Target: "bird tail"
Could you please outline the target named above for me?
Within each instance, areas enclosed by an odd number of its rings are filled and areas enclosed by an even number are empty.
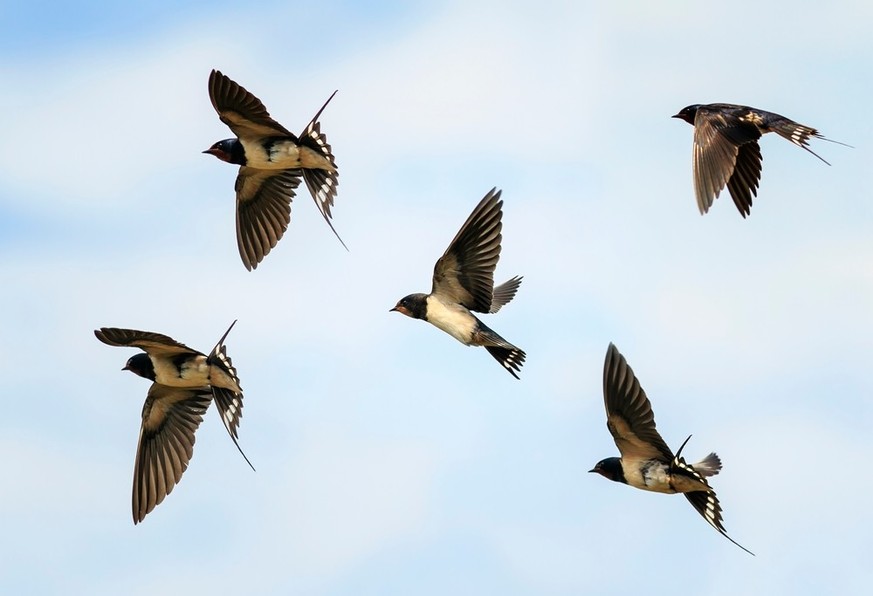
[[[328,142],[326,136],[321,131],[318,119],[323,111],[336,94],[335,90],[305,128],[299,139],[300,145],[311,149],[329,163],[330,168],[302,168],[303,178],[313,199],[326,222],[342,245],[348,250],[348,248],[339,236],[331,222],[331,212],[337,192],[338,180],[338,172],[331,146]]]
[[[517,348],[507,348],[495,346],[485,346],[486,349],[505,369],[517,379],[519,379],[518,373],[525,360],[526,356],[525,352]]]
[[[508,303],[513,299],[522,281],[523,277],[519,276],[515,277],[494,288],[492,294],[492,299],[489,313],[493,314],[499,311],[501,307]]]
[[[809,139],[815,138],[843,145],[845,144],[825,138],[814,128],[803,125],[781,116],[771,122],[767,123],[770,130],[812,154],[826,164],[831,164],[809,148]]]
[[[237,431],[242,414],[243,402],[243,395],[239,383],[238,375],[230,357],[226,353],[225,339],[235,324],[235,320],[215,346],[207,358],[208,363],[221,369],[231,380],[238,390],[212,385],[212,391],[214,400],[218,409],[223,424],[237,448],[250,467],[255,470],[253,466],[239,445]]]
[[[250,461],[242,450],[238,442],[237,430],[242,413],[242,394],[220,387],[212,387],[213,397],[219,410],[222,421],[234,444],[249,466],[255,471],[255,469]]]
[[[525,360],[526,356],[525,352],[507,341],[495,332],[479,321],[479,327],[474,337],[473,345],[481,345],[511,374],[517,379],[519,379],[517,372],[519,372]]]
[[[237,321],[235,320],[215,346],[207,358],[207,363],[219,367],[229,378],[236,387],[228,387],[236,392],[241,392],[238,375],[230,357],[226,353],[226,349],[224,342],[227,336],[234,326]]]

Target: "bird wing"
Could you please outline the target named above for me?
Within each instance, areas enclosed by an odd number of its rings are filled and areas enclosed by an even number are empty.
[[[337,92],[335,90],[308,124],[300,136],[298,144],[309,148],[323,156],[330,164],[333,169],[307,168],[303,169],[303,177],[313,199],[326,222],[344,247],[348,249],[334,228],[331,221],[331,212],[337,192],[338,180],[338,173],[334,155],[325,135],[321,131],[318,118]]]
[[[494,286],[493,275],[501,250],[502,209],[501,192],[495,188],[488,192],[473,211],[434,268],[432,294],[438,294],[451,301],[478,312],[486,313],[491,312]]]
[[[248,270],[253,270],[279,241],[290,223],[291,211],[291,201],[300,182],[301,170],[260,170],[241,166],[235,185],[237,201],[236,229],[239,252],[243,262]]]
[[[132,498],[133,523],[138,523],[166,497],[180,480],[193,454],[194,436],[213,397],[210,388],[181,389],[152,384],[142,411],[142,421],[135,462]]]
[[[492,295],[492,302],[489,312],[492,314],[499,312],[500,308],[512,300],[516,294],[523,277],[517,276],[494,288]]]
[[[749,216],[752,203],[752,197],[757,195],[757,190],[761,175],[762,157],[759,144],[755,142],[750,142],[739,146],[734,171],[727,183],[730,194],[737,208],[744,217]]]
[[[761,134],[757,127],[750,122],[741,120],[736,116],[717,109],[711,109],[701,106],[698,110],[694,121],[693,170],[695,192],[700,213],[706,213],[734,173],[738,159],[739,147],[748,144],[754,144],[757,149],[744,151],[742,164],[743,176],[746,177],[756,171],[760,177],[760,150],[756,146]],[[740,202],[736,200],[738,208],[743,212]],[[757,155],[757,165],[752,164]]]
[[[182,344],[163,334],[129,329],[103,327],[94,332],[96,337],[105,344],[113,346],[134,347],[139,348],[150,354],[165,356],[189,353],[195,355],[202,355],[201,353]]]
[[[214,68],[209,75],[208,89],[211,102],[218,114],[221,121],[227,125],[238,138],[257,138],[275,136],[290,137],[296,141],[296,136],[270,117],[269,113],[260,100],[244,88]]]
[[[667,462],[673,460],[673,454],[657,431],[650,402],[630,367],[614,345],[610,343],[605,359],[603,380],[604,400],[607,417],[607,425],[621,454],[623,460],[656,460]]]

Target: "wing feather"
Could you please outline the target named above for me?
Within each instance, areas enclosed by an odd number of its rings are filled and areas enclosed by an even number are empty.
[[[194,436],[212,399],[210,388],[180,389],[153,384],[150,389],[143,410],[141,427],[135,462],[132,496],[132,508],[134,523],[138,523],[170,494],[183,475],[193,454]]]
[[[434,268],[432,294],[439,294],[448,300],[462,305],[471,310],[484,313],[491,312],[494,286],[493,275],[501,252],[502,208],[501,192],[494,188],[486,194],[468,218]]]

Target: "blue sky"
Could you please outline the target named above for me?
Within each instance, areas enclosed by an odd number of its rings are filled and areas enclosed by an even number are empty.
[[[869,188],[873,6],[868,3],[531,3],[449,1],[429,3],[266,3],[154,3],[135,9],[97,2],[68,4],[66,9],[4,4],[0,9],[0,68],[5,142],[0,144],[0,369],[3,373],[0,587],[5,593],[416,594],[668,594],[690,581],[699,594],[858,593],[869,587],[873,521],[869,506],[873,382],[868,371],[873,341],[873,209]],[[229,135],[209,104],[205,81],[216,67],[260,97],[276,119],[294,131],[302,128],[334,89],[340,91],[320,118],[341,169],[334,224],[351,250],[343,251],[304,191],[295,199],[290,230],[255,273],[243,269],[234,241],[233,168],[199,152]],[[234,318],[240,320],[226,341],[246,393],[240,440],[257,473],[240,458],[213,410],[201,424],[190,468],[172,494],[136,528],[130,519],[130,488],[140,412],[149,383],[119,370],[133,351],[106,347],[93,337],[93,328],[119,326],[161,332],[208,351]],[[429,290],[432,266],[477,202],[494,185],[504,190],[504,241],[497,279],[526,276],[515,300],[485,322],[529,354],[517,382],[481,349],[464,348],[445,333],[387,310],[409,292]],[[587,473],[594,463],[617,452],[604,423],[601,366],[610,340],[624,353],[651,399],[660,432],[674,449],[690,433],[689,459],[717,450],[725,468],[714,480],[730,535],[759,556],[751,558],[712,530],[682,498],[643,493]],[[776,111],[855,147],[813,143],[832,168],[771,134],[762,139],[763,178],[750,218],[743,221],[726,195],[703,218],[697,212],[691,180],[691,126],[668,117],[690,103],[736,102]]]

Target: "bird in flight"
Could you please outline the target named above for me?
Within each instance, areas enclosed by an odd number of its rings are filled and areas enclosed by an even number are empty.
[[[210,99],[222,122],[238,137],[217,142],[205,151],[223,161],[241,166],[235,184],[237,208],[236,221],[237,243],[242,261],[248,270],[254,270],[281,238],[290,222],[291,202],[302,177],[324,219],[344,247],[346,246],[332,225],[331,210],[337,193],[338,171],[332,149],[320,129],[319,116],[337,92],[332,94],[298,137],[273,119],[259,99],[218,70],[212,70],[208,83]]]
[[[483,313],[495,313],[515,296],[522,279],[517,276],[494,288],[493,274],[501,253],[502,207],[501,192],[495,188],[488,192],[476,207],[434,267],[431,294],[416,293],[404,297],[391,310],[413,318],[425,320],[468,346],[482,346],[516,379],[526,356],[525,352],[507,341],[480,321],[471,311]]]
[[[828,165],[830,164],[809,148],[809,139],[815,138],[843,145],[845,144],[825,138],[814,128],[800,124],[778,114],[740,105],[715,103],[711,104],[695,104],[686,107],[672,117],[684,120],[694,126],[693,155],[693,173],[695,193],[700,213],[705,214],[723,189],[727,187],[738,210],[744,218],[750,214],[752,197],[756,196],[761,175],[762,157],[758,140],[763,134],[774,132],[809,152]]]
[[[242,414],[243,396],[236,370],[226,352],[224,341],[232,328],[232,324],[208,356],[159,333],[105,327],[95,331],[95,336],[106,345],[141,348],[144,352],[130,357],[123,369],[152,381],[142,412],[142,421],[135,463],[132,503],[134,523],[138,523],[162,501],[180,480],[193,454],[194,436],[210,403],[214,398],[226,429],[234,443],[250,467],[255,470],[238,444],[238,427]]]
[[[723,466],[716,453],[711,453],[698,463],[688,464],[680,455],[690,437],[689,436],[674,455],[657,431],[650,402],[631,368],[615,346],[610,342],[605,359],[603,377],[604,400],[607,417],[607,426],[621,455],[600,460],[590,472],[595,472],[610,480],[627,484],[639,489],[669,494],[682,493],[700,515],[722,535],[749,554],[753,553],[730,538],[723,525],[721,507],[714,491],[706,479],[717,474]]]

